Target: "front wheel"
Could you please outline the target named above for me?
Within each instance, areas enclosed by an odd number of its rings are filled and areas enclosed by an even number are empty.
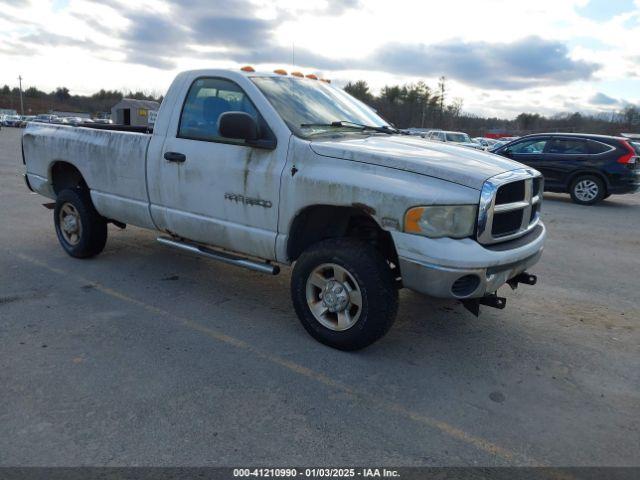
[[[606,190],[604,183],[600,178],[592,175],[582,175],[573,180],[570,189],[570,193],[572,200],[576,203],[583,205],[592,205],[598,203],[605,198]]]
[[[353,239],[330,239],[316,244],[303,253],[296,263],[291,277],[291,292],[295,310],[306,331],[320,342],[341,350],[357,350],[372,344],[386,333],[394,322],[398,305],[398,293],[391,270],[382,255],[372,245]]]
[[[66,189],[58,193],[54,210],[54,221],[57,237],[62,247],[70,256],[78,258],[87,258],[99,254],[105,247],[107,236],[107,221],[96,210],[87,191],[76,189]]]

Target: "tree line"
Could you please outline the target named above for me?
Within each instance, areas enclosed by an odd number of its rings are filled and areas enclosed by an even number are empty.
[[[346,83],[344,90],[373,108],[387,121],[400,128],[428,128],[464,131],[473,136],[483,136],[490,133],[517,135],[541,132],[584,132],[600,134],[618,135],[623,132],[627,133],[640,132],[640,107],[630,105],[619,111],[599,114],[586,114],[577,112],[561,113],[548,117],[535,113],[522,113],[512,120],[483,117],[462,112],[463,100],[459,98],[448,99],[446,78],[441,76],[436,87],[432,88],[422,81],[400,85],[384,86],[377,95],[373,94],[367,82],[363,80]]]
[[[72,95],[67,87],[59,87],[49,93],[34,87],[30,87],[22,91],[25,114],[47,113],[51,110],[78,112],[84,112],[94,114],[111,111],[111,107],[124,98],[132,98],[142,100],[162,101],[162,96],[153,92],[109,90],[102,89],[94,94],[86,96],[80,95]],[[6,84],[0,90],[0,108],[8,108],[20,111],[20,92],[17,87],[11,88]]]
[[[623,132],[640,132],[640,107],[629,105],[620,111],[591,115],[577,112],[557,114],[549,117],[534,113],[522,113],[514,119],[489,118],[465,113],[463,109],[463,100],[459,98],[449,98],[445,76],[441,77],[434,88],[422,81],[398,85],[386,85],[377,95],[372,92],[367,82],[363,80],[346,83],[344,90],[372,107],[389,122],[400,128],[414,127],[464,131],[473,136],[483,136],[492,132],[515,135],[547,131],[584,132],[617,135]],[[146,100],[162,101],[163,96],[156,92],[108,90],[103,89],[89,96],[72,95],[67,87],[60,87],[48,93],[32,86],[23,91],[23,100],[26,114],[46,113],[52,110],[94,113],[110,112],[112,106],[125,97]],[[0,90],[0,107],[20,110],[19,89],[4,85]]]

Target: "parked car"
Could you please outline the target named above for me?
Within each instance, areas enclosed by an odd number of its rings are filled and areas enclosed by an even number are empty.
[[[492,152],[492,153],[501,147],[511,142],[498,140],[493,145],[487,148],[487,151]]]
[[[44,123],[53,123],[59,118],[55,115],[49,114],[40,114],[36,116],[35,122]]]
[[[23,123],[23,127],[27,127],[25,126],[29,123],[28,122],[36,121],[35,120],[37,117],[34,115],[25,115],[27,116],[22,116],[21,119]]]
[[[100,124],[104,125],[105,124],[109,125],[114,123],[111,119],[107,118],[96,118],[92,119],[93,123]]]
[[[419,136],[424,138],[431,130],[432,129],[419,128],[415,127],[411,127],[406,129],[405,128],[405,132],[410,135],[415,136]]]
[[[541,257],[546,229],[539,219],[541,174],[533,169],[499,156],[408,136],[390,126],[371,109],[330,84],[315,79],[243,70],[203,70],[184,72],[174,80],[159,111],[153,134],[138,133],[130,126],[105,129],[97,125],[77,127],[30,124],[22,139],[27,183],[34,191],[55,200],[54,225],[61,246],[71,257],[86,258],[102,252],[107,239],[107,222],[158,230],[160,244],[268,274],[278,274],[280,264],[294,264],[290,289],[295,310],[305,329],[319,341],[339,349],[352,350],[365,347],[383,336],[390,329],[397,311],[399,288],[406,287],[431,296],[462,300],[477,315],[480,304],[504,309],[506,299],[495,294],[500,285],[535,284],[535,276],[525,272]]]
[[[569,193],[574,202],[584,205],[593,205],[613,194],[635,193],[640,189],[640,169],[639,165],[640,144],[626,138],[600,135],[551,133],[525,136],[496,149],[493,153],[507,157],[534,168],[542,173],[545,179],[544,188],[547,191]]]
[[[450,143],[480,150],[484,150],[484,147],[478,143],[472,141],[468,134],[461,132],[435,130],[430,132],[425,138],[430,140],[443,142],[446,143]]]
[[[477,143],[484,147],[486,149],[488,149],[497,143],[497,140],[495,139],[484,137],[476,137],[472,139],[472,140]]]
[[[90,119],[85,118],[81,117],[75,117],[69,116],[67,117],[63,117],[59,118],[55,121],[52,123],[57,123],[61,124],[77,126],[86,123],[92,123]]]
[[[11,127],[19,127],[21,123],[21,117],[18,115],[7,115],[4,119],[3,124],[4,126]]]

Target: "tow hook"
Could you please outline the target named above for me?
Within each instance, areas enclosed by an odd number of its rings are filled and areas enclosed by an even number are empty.
[[[504,309],[506,305],[506,298],[497,296],[496,292],[486,295],[483,297],[464,300],[461,301],[464,307],[471,313],[478,317],[480,309],[480,305],[483,305],[499,309]]]
[[[535,285],[537,282],[537,276],[530,274],[526,272],[523,272],[507,281],[508,285],[514,290],[515,290],[520,282],[527,285]]]

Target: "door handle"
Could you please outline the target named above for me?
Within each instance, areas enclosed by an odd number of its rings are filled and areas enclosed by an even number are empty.
[[[164,155],[164,159],[171,162],[179,163],[183,163],[186,161],[186,157],[184,154],[176,152],[165,152]]]

